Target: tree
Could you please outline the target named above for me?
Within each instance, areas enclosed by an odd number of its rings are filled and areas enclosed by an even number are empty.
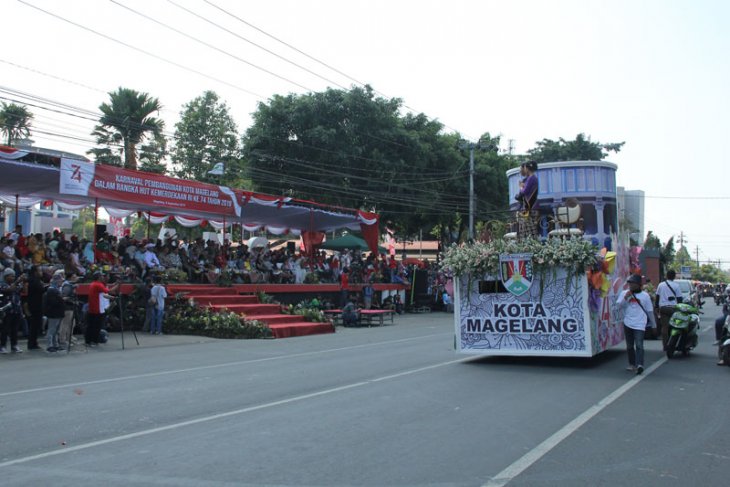
[[[155,112],[159,112],[162,108],[159,100],[146,93],[141,93],[131,89],[119,87],[116,91],[109,93],[110,103],[103,103],[98,107],[102,113],[99,123],[92,134],[97,137],[97,144],[108,145],[121,139],[124,157],[124,168],[137,170],[137,145],[146,138],[160,136],[164,127],[164,123],[161,119],[151,116]],[[98,162],[114,161],[113,150],[97,152],[96,148],[88,152],[95,155],[99,153],[104,157]]]
[[[140,145],[139,168],[142,171],[160,174],[164,174],[167,169],[163,159],[168,155],[167,146],[167,140],[162,134],[157,134],[146,144]]]
[[[649,249],[661,249],[662,245],[660,239],[650,230],[647,234],[646,238],[644,242],[643,247]]]
[[[33,114],[24,106],[12,103],[8,103],[2,102],[0,108],[0,131],[4,134],[7,145],[11,145],[13,141],[22,138],[26,138],[30,136],[33,118]]]
[[[176,124],[175,139],[176,143],[172,153],[172,161],[176,169],[175,173],[178,177],[212,183],[227,182],[231,185],[242,177],[243,169],[240,157],[237,128],[226,104],[220,101],[218,95],[211,91],[206,91],[202,95],[185,104],[181,113],[181,120]],[[224,162],[225,170],[223,177],[207,174],[219,162]]]
[[[574,140],[570,141],[560,138],[556,141],[548,139],[536,142],[536,147],[528,151],[528,158],[537,162],[550,162],[574,160],[585,160],[596,161],[603,160],[611,152],[618,153],[621,149],[625,142],[615,143],[608,143],[592,142],[590,137],[586,137],[584,133],[579,133]]]
[[[414,236],[422,229],[426,235],[435,226],[447,234],[468,210],[468,151],[460,147],[460,134],[444,134],[442,124],[422,114],[401,114],[402,100],[376,97],[371,87],[332,90],[301,95],[275,96],[257,107],[252,124],[242,139],[248,174],[257,190],[379,212],[383,222],[391,220],[399,237]],[[475,153],[475,169],[479,211],[508,206],[504,158],[492,150]],[[499,140],[490,138],[487,142],[493,144]]]

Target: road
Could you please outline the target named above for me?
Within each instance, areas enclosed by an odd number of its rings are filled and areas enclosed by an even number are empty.
[[[336,334],[280,340],[240,341],[142,335],[139,348],[127,334],[126,350],[120,350],[118,335],[102,349],[57,356],[34,353],[0,357],[0,480],[4,486],[483,486],[687,485],[724,486],[730,451],[730,409],[730,367],[717,367],[711,329],[702,334],[700,347],[689,357],[666,361],[656,340],[647,342],[647,371],[640,378],[625,371],[625,353],[620,347],[592,359],[502,358],[468,358],[454,353],[452,316],[442,313],[397,316],[394,327],[338,330]],[[708,303],[702,325],[707,331],[719,310]]]

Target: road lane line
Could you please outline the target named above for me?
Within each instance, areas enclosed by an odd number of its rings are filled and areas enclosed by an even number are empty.
[[[90,442],[70,447],[65,447],[61,449],[15,459],[0,463],[0,468],[7,467],[92,448],[172,430],[265,409],[292,403],[356,388],[386,380],[414,374],[424,371],[473,360],[473,356],[439,363],[428,366],[408,370],[401,373],[371,379],[311,393],[249,407],[234,410],[203,417],[171,424],[127,434]]]
[[[555,447],[611,404],[621,397],[658,368],[669,360],[664,356],[646,369],[642,375],[637,375],[581,414],[527,453],[489,480],[483,487],[502,487],[543,457]]]
[[[365,344],[308,352],[256,359],[231,362],[164,371],[102,379],[90,381],[69,383],[58,385],[34,388],[0,393],[0,397],[4,397],[23,394],[47,391],[66,388],[102,384],[144,378],[155,377],[197,371],[237,366],[293,358],[298,358],[368,347],[406,342],[443,335],[453,335],[453,331],[448,332],[432,334],[395,340]]]
[[[503,470],[486,483],[482,487],[503,487],[515,477],[519,475],[583,425],[620,397],[669,360],[664,353],[662,358],[646,369],[642,375],[638,375],[620,387],[566,425],[519,459]],[[714,329],[714,325],[702,330],[701,328],[698,334],[703,334],[708,331]]]

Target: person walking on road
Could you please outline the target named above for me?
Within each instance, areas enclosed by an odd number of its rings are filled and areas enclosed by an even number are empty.
[[[620,310],[624,312],[624,331],[628,355],[629,366],[626,370],[635,371],[637,375],[642,374],[644,370],[644,335],[647,327],[654,328],[656,325],[651,298],[642,288],[642,278],[638,275],[631,275],[627,281],[629,289],[625,290],[618,296],[617,303]]]

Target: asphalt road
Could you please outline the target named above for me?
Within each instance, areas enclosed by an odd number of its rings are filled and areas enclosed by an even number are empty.
[[[689,357],[666,362],[657,341],[647,341],[647,372],[639,378],[625,371],[625,353],[620,347],[592,359],[472,358],[454,354],[452,315],[437,313],[397,317],[395,326],[365,329],[339,329],[336,334],[280,340],[242,341],[142,335],[139,348],[128,334],[124,352],[117,336],[102,349],[57,356],[34,353],[0,357],[0,483],[5,486],[347,486],[492,486],[679,485],[726,486],[730,455],[730,387],[730,367],[716,367],[712,331],[703,332],[700,347]],[[708,303],[702,329],[710,329],[718,309]]]

